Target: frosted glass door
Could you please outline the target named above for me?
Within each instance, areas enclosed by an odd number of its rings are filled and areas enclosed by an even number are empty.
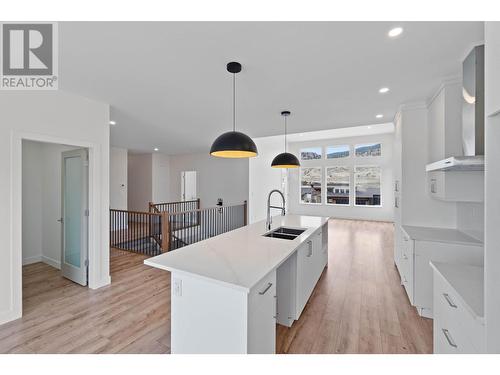
[[[63,239],[61,268],[63,276],[68,278],[82,285],[87,285],[87,217],[87,154],[86,150],[75,150],[63,153],[62,174],[62,207]]]

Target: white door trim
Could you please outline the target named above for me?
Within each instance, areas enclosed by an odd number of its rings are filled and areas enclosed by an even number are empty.
[[[101,169],[98,164],[101,159],[101,149],[99,144],[77,139],[68,139],[27,132],[11,131],[11,166],[10,229],[10,241],[11,261],[10,268],[12,284],[10,296],[12,309],[8,313],[0,315],[0,324],[22,317],[22,140],[27,140],[68,145],[88,149],[89,153],[89,223],[89,230],[88,234],[89,246],[89,288],[96,289],[111,283],[109,272],[109,246],[104,244],[109,244],[109,231],[101,232],[100,226],[102,207],[100,207],[100,196],[99,192],[102,180]],[[107,221],[109,222],[109,209],[108,211]]]

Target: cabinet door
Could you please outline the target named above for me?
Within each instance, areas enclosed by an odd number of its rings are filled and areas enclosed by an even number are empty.
[[[291,326],[295,319],[296,313],[296,282],[297,278],[296,274],[297,266],[297,253],[295,252],[281,265],[277,268],[277,323],[289,327]]]
[[[305,243],[301,245],[297,251],[297,277],[296,300],[296,319],[300,319],[299,318],[311,294],[315,284],[314,276],[316,268],[314,262],[313,240],[309,239]]]
[[[401,272],[400,272],[403,285],[409,298],[410,304],[414,305],[414,241],[408,237],[404,232],[403,234],[403,242],[401,256]]]
[[[247,352],[251,354],[275,354],[276,312],[276,270],[269,274],[255,287],[251,291],[248,296],[248,329],[247,333],[248,341]]]
[[[402,238],[402,229],[398,226],[400,225],[396,225],[395,229],[394,252],[394,262],[398,269],[401,274],[400,267],[401,269],[400,261],[401,263],[401,258]]]
[[[316,284],[323,271],[323,270],[326,265],[327,257],[327,252],[325,248],[323,248],[322,239],[323,241],[322,234],[323,234],[322,230],[318,230],[315,234],[314,232],[312,239],[313,243],[313,254],[315,271],[316,271],[314,284]]]
[[[500,22],[485,22],[485,39],[486,43],[485,52],[485,111],[486,116],[489,116],[499,111],[500,111],[500,72],[498,68],[500,65]]]

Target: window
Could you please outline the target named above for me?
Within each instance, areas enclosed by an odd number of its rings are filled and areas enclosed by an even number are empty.
[[[355,205],[364,206],[381,206],[380,192],[381,188],[381,168],[377,166],[357,166],[355,169]]]
[[[326,148],[326,155],[327,159],[332,159],[349,157],[350,151],[350,146],[348,145],[341,145],[337,146],[330,146]]]
[[[309,148],[305,148],[300,150],[300,156],[301,160],[312,160],[321,159],[322,157],[322,148],[320,147],[313,147]]]
[[[301,203],[316,204],[322,204],[322,167],[315,167],[313,168],[301,168],[300,173],[300,187]]]
[[[381,144],[379,143],[375,143],[371,144],[366,144],[356,145],[355,148],[355,153],[356,157],[364,157],[381,156]]]
[[[327,193],[326,204],[349,205],[350,179],[350,171],[349,167],[341,166],[337,166],[333,167],[326,167],[326,183]]]

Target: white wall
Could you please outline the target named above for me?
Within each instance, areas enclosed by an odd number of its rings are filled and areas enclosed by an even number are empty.
[[[0,199],[0,238],[2,242],[0,252],[0,323],[19,318],[22,313],[22,139],[28,139],[86,147],[90,149],[89,162],[90,188],[89,245],[89,287],[96,288],[110,283],[109,266],[109,105],[60,91],[46,92],[23,92],[0,92],[0,111],[2,118],[0,125]]]
[[[484,203],[464,202],[457,202],[457,229],[458,229],[482,241],[484,240]]]
[[[110,150],[110,208],[114,209],[127,210],[128,190],[128,182],[127,178],[128,172],[128,150],[123,148],[112,147]]]
[[[149,207],[149,202],[153,201],[152,190],[152,154],[135,154],[129,153],[128,156],[128,210],[133,211],[148,211]]]
[[[378,135],[368,135],[356,137],[328,139],[304,142],[295,142],[289,144],[289,151],[298,156],[301,148],[318,146],[349,145],[353,146],[357,144],[372,143],[382,143],[382,155],[378,157],[357,158],[353,156],[340,159],[325,159],[323,155],[322,160],[301,161],[302,167],[321,167],[323,171],[323,184],[322,188],[323,200],[325,195],[325,167],[337,165],[349,166],[351,170],[350,206],[320,204],[322,205],[300,203],[300,192],[299,169],[290,169],[288,173],[288,200],[289,212],[295,214],[326,216],[341,218],[367,220],[394,221],[394,206],[392,190],[393,180],[393,144],[394,138],[393,134],[380,134]],[[354,206],[354,184],[353,173],[355,165],[369,165],[380,166],[382,170],[381,183],[381,207],[364,207]],[[354,148],[351,147],[351,154]]]
[[[160,153],[154,153],[152,156],[152,201],[156,203],[168,202],[171,201],[170,196],[170,158],[168,155]]]
[[[181,200],[181,171],[197,171],[197,192],[200,199],[202,207],[212,207],[216,205],[218,197],[224,199],[224,205],[241,204],[244,200],[248,200],[248,194],[249,164],[248,159],[232,159],[220,158],[211,156],[207,153],[197,154],[176,155],[170,156],[170,199],[174,201]]]
[[[23,180],[22,187],[23,200],[22,205],[22,241],[23,247],[22,252],[23,260],[23,264],[28,264],[41,261],[42,257],[42,185],[42,164],[41,160],[42,150],[42,144],[37,142],[24,141],[22,153],[23,160],[22,171],[22,176]]]
[[[255,138],[253,139],[257,147],[259,153],[257,157],[249,158],[249,194],[248,209],[249,223],[253,223],[262,220],[266,219],[267,198],[270,191],[276,189],[286,193],[286,170],[274,168],[271,168],[271,163],[275,156],[283,151],[283,136],[270,136],[272,137]],[[279,197],[275,193],[272,203],[274,205],[280,205]],[[280,213],[277,211],[272,211],[273,216]]]

